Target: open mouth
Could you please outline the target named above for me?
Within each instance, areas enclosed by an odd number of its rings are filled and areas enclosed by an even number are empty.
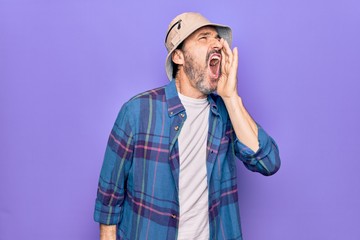
[[[210,55],[208,64],[209,66],[210,71],[212,76],[212,78],[218,79],[220,76],[220,72],[221,58],[221,54],[217,53],[214,53]]]

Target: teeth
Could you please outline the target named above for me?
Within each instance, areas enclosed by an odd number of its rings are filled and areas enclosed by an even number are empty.
[[[222,57],[218,54],[213,54],[210,59],[209,65],[211,66],[215,66],[220,62],[221,58]]]

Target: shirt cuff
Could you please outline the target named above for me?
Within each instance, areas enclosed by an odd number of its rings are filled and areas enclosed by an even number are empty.
[[[259,149],[255,152],[248,147],[244,144],[237,138],[236,137],[235,144],[235,154],[240,155],[240,159],[241,159],[245,162],[251,165],[256,165],[256,163],[260,160],[264,158],[270,153],[271,149],[271,140],[269,135],[264,131],[260,125],[257,125],[258,131],[258,135]]]
[[[100,201],[96,200],[95,207],[94,216],[94,220],[102,224],[109,225],[116,225],[119,223],[120,219],[120,214],[121,210],[120,206],[109,206],[103,205]]]

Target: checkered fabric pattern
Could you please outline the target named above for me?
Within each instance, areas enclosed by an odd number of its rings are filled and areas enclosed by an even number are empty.
[[[177,93],[174,80],[165,86],[145,92],[136,96],[124,104],[117,118],[109,138],[99,180],[94,216],[95,221],[109,225],[117,225],[117,239],[176,239],[179,220],[179,151],[177,139],[186,118],[186,113]],[[258,125],[258,134],[260,149],[255,153],[237,139],[233,129],[225,106],[221,98],[213,93],[207,97],[210,104],[209,126],[207,147],[208,155],[206,163],[209,195],[209,211],[210,239],[242,239],[241,228],[238,206],[238,198],[236,174],[236,159],[240,159],[248,169],[268,176],[274,173],[280,168],[280,160],[277,146],[274,140]]]

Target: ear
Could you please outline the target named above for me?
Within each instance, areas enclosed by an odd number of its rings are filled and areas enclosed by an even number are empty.
[[[180,65],[182,65],[184,62],[184,56],[182,51],[178,49],[176,49],[172,54],[172,60],[175,64]]]

